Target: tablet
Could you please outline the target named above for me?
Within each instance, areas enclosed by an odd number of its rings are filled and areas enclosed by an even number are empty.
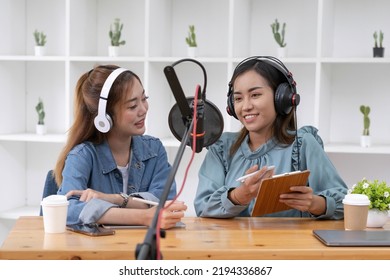
[[[344,246],[349,246],[364,247],[371,246],[375,247],[380,246],[390,246],[390,230],[326,230],[313,230],[313,235],[324,244],[327,246],[337,246],[335,247]]]
[[[127,225],[109,224],[103,224],[101,225],[103,228],[112,229],[144,229],[148,228],[148,226],[140,225]],[[185,223],[181,222],[177,222],[175,228],[182,228],[186,227]]]
[[[270,178],[263,179],[252,211],[251,216],[263,216],[261,215],[287,210],[292,208],[287,205],[279,202],[279,198],[281,194],[291,192],[290,189],[291,186],[302,186],[307,185],[307,181],[310,173],[309,169],[304,171],[295,171],[288,173],[279,174],[274,176]]]

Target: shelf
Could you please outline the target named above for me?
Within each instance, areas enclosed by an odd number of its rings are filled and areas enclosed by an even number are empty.
[[[101,62],[130,62],[128,61],[135,62],[144,62],[146,58],[145,57],[135,56],[120,56],[116,57],[102,56],[71,56],[70,55],[69,60],[73,62],[94,62],[94,63],[98,61]]]
[[[22,133],[20,134],[12,134],[0,135],[0,141],[10,141],[31,142],[37,142],[56,143],[65,143],[66,139],[66,135],[60,134],[51,134],[39,135],[32,133]]]
[[[66,141],[66,135],[58,134],[51,134],[39,135],[32,133],[27,133],[23,134],[16,134],[0,135],[0,141],[9,141],[28,142],[51,143],[65,143]],[[167,147],[179,147],[180,145],[180,141],[173,137],[168,137],[166,138],[162,138],[160,139],[164,146]]]
[[[370,147],[362,147],[357,144],[348,144],[342,143],[344,144],[325,144],[325,151],[328,153],[343,153],[348,154],[346,153],[359,154],[373,154],[386,155],[390,155],[390,145],[373,145]]]
[[[49,61],[62,62],[66,60],[66,57],[64,56],[47,56],[49,55],[43,56],[32,56],[34,55],[26,56],[8,56],[0,55],[0,61],[20,61],[24,62],[25,61]]]
[[[375,143],[390,143],[390,126],[383,121],[387,117],[386,104],[390,104],[387,81],[390,68],[390,54],[386,51],[384,58],[372,58],[373,31],[390,25],[388,14],[390,2],[385,0],[298,0],[294,1],[238,0],[146,0],[112,0],[108,1],[86,0],[0,0],[0,17],[4,24],[0,28],[5,42],[0,45],[0,96],[5,106],[0,112],[2,121],[0,137],[0,162],[4,167],[2,184],[11,186],[14,199],[5,209],[25,204],[39,204],[42,183],[48,170],[54,166],[61,147],[66,141],[66,133],[73,120],[74,89],[80,76],[97,64],[114,64],[131,70],[138,74],[150,98],[146,124],[147,134],[159,138],[172,155],[180,145],[169,129],[167,117],[175,101],[163,71],[164,67],[187,57],[187,47],[184,40],[189,23],[196,26],[198,42],[198,55],[194,59],[203,64],[207,73],[207,99],[217,106],[224,118],[224,131],[239,131],[241,124],[226,114],[226,92],[234,67],[245,58],[255,55],[277,55],[277,48],[270,27],[275,18],[287,23],[286,36],[288,55],[281,59],[293,74],[302,101],[297,109],[299,124],[316,126],[325,144],[325,151],[338,161],[334,164],[344,171],[340,175],[356,182],[355,174],[362,162],[345,163],[345,158],[363,157],[372,158],[376,165],[374,177],[388,179],[388,171],[377,167],[389,165],[390,145],[380,145]],[[186,96],[193,96],[195,84],[203,82],[202,72],[195,66],[184,63],[175,68]],[[115,17],[121,18],[124,25],[122,37],[126,42],[118,57],[109,57],[107,47],[109,43],[108,33],[109,27]],[[360,147],[358,141],[361,132],[362,116],[357,109],[362,104],[370,105],[371,109],[373,144],[369,149]],[[35,106],[39,97],[44,100],[47,118],[46,124],[50,134],[42,135],[35,134],[36,117]],[[35,28],[46,31],[48,37],[47,56],[33,56],[34,43],[32,34]],[[0,202],[7,201],[9,190],[0,189]],[[189,183],[196,185],[197,175]],[[361,18],[367,19],[367,24],[361,24]],[[298,30],[306,36],[303,42]],[[188,197],[188,202],[192,204],[193,197]]]
[[[173,138],[166,137],[168,138],[162,138],[159,140],[161,140],[163,145],[165,146],[163,147],[179,147],[181,142],[177,140],[178,139],[171,137]]]
[[[329,57],[322,57],[321,59],[320,57],[320,62],[325,63],[339,63],[343,64],[362,63],[369,63],[376,64],[381,63],[386,64],[390,64],[390,58],[382,57],[384,58],[364,57],[353,57],[349,58]]]

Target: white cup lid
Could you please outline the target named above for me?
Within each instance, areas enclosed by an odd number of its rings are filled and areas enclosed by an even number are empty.
[[[66,196],[64,195],[51,195],[46,197],[41,201],[41,205],[50,206],[59,206],[68,205],[69,203]]]
[[[363,194],[347,194],[343,200],[344,205],[345,204],[354,205],[370,205],[370,202],[368,196]]]

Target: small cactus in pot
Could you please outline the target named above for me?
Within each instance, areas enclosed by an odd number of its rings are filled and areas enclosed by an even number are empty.
[[[196,36],[195,30],[195,26],[193,25],[189,25],[188,35],[185,39],[186,42],[189,47],[197,47]]]
[[[360,110],[363,115],[363,123],[364,125],[363,134],[361,135],[368,136],[370,135],[369,131],[370,125],[370,120],[369,115],[370,111],[370,107],[368,106],[361,105],[360,108]]]
[[[278,45],[282,48],[286,47],[287,44],[285,42],[285,35],[286,23],[283,23],[281,27],[279,21],[276,19],[275,18],[275,22],[271,24],[271,27],[274,38]],[[280,31],[280,26],[281,28],[281,30]]]
[[[44,125],[44,121],[45,115],[44,106],[43,102],[41,98],[39,98],[39,101],[35,108],[38,115],[38,124],[40,125]]]
[[[35,107],[36,111],[38,115],[38,122],[36,125],[36,132],[38,135],[42,135],[46,133],[45,119],[45,115],[44,104],[41,98],[39,98],[39,102],[38,103]]]

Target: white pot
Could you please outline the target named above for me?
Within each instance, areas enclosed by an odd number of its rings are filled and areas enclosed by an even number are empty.
[[[44,56],[46,52],[46,47],[44,46],[35,46],[34,50],[35,52],[35,56]]]
[[[46,134],[46,126],[41,124],[37,124],[36,127],[36,132],[38,135],[42,135]]]
[[[119,56],[119,46],[109,46],[108,49],[108,53],[110,57],[115,57]]]
[[[279,47],[277,50],[277,54],[278,58],[282,58],[287,57],[287,48],[285,47]]]
[[[361,136],[360,143],[361,147],[370,147],[371,145],[371,140],[370,136],[362,135]]]
[[[188,57],[192,58],[196,57],[197,53],[197,47],[188,47],[187,52]]]
[[[376,209],[370,209],[368,212],[367,223],[367,227],[383,227],[386,223],[388,219],[388,211],[380,211]]]

